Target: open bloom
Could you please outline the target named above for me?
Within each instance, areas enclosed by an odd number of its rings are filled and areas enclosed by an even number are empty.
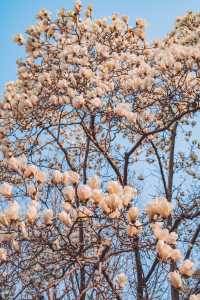
[[[102,201],[104,197],[104,196],[101,190],[97,189],[93,189],[95,190],[92,190],[92,193],[91,198],[95,204],[101,203],[99,202]]]
[[[180,273],[182,273],[184,275],[189,277],[193,275],[194,271],[193,267],[194,265],[195,264],[191,261],[192,260],[186,259],[180,267],[179,269]]]
[[[34,224],[37,218],[38,213],[37,210],[38,203],[34,200],[32,201],[31,201],[28,207],[27,213],[26,216],[29,223]]]
[[[176,245],[176,241],[178,237],[178,235],[174,232],[169,233],[169,230],[165,228],[166,229],[162,229],[159,223],[157,221],[156,223],[152,225],[153,231],[153,232],[155,236],[158,240],[162,240],[166,242],[168,244],[172,245]]]
[[[79,174],[73,171],[67,171],[69,172],[65,172],[65,173],[67,177],[67,173],[69,177],[70,183],[75,184],[77,184],[79,182],[79,178],[80,178]]]
[[[121,194],[123,193],[123,189],[121,185],[118,181],[109,181],[107,185],[107,189],[109,193],[114,194]]]
[[[169,245],[166,244],[163,240],[159,240],[157,243],[157,244],[156,248],[160,258],[163,260],[166,260],[170,258],[171,257],[172,249]]]
[[[65,225],[68,226],[72,224],[71,218],[70,217],[68,213],[64,211],[63,211],[59,213],[58,217],[61,222]]]
[[[56,170],[54,173],[52,180],[53,183],[56,184],[61,184],[63,179],[63,175],[60,171]]]
[[[90,178],[89,179],[87,183],[90,187],[92,189],[99,189],[101,184],[100,179],[99,177],[95,175],[96,176],[94,176]]]
[[[87,185],[79,185],[77,190],[77,194],[80,200],[82,201],[86,201],[90,198],[91,194],[91,188]]]
[[[37,170],[35,174],[35,178],[38,183],[42,183],[46,181],[46,174],[44,172]]]
[[[8,159],[7,164],[9,169],[13,171],[18,171],[19,165],[18,160],[14,157],[12,157]]]
[[[168,274],[168,278],[172,286],[178,289],[181,288],[182,284],[181,276],[180,275],[178,271],[173,271],[175,272],[171,272]]]
[[[128,236],[131,237],[136,236],[139,232],[139,228],[137,227],[132,225],[128,225],[127,230]]]
[[[2,196],[11,197],[12,195],[12,187],[11,185],[7,183],[4,183],[0,185],[0,194],[4,195]]]
[[[128,211],[128,220],[130,223],[134,223],[135,221],[138,216],[138,212],[139,212],[137,207],[131,207]]]
[[[178,249],[174,249],[171,251],[171,255],[170,256],[173,261],[175,261],[175,262],[183,259],[183,256],[180,250]]]
[[[155,215],[158,215],[162,217],[163,218],[168,218],[170,216],[172,209],[172,204],[165,198],[156,198],[155,200],[150,203],[146,206],[146,210],[148,214],[150,219],[154,218]]]
[[[5,211],[5,216],[8,222],[15,221],[17,221],[19,218],[19,212],[20,208],[19,204],[15,201],[11,202],[10,202],[8,207]]]
[[[69,187],[65,187],[63,190],[63,192],[64,196],[67,201],[72,202],[74,201],[75,193],[74,188],[71,186],[67,186]]]
[[[51,225],[53,221],[52,218],[53,220],[53,213],[52,209],[46,209],[43,214],[43,218],[45,225]]]

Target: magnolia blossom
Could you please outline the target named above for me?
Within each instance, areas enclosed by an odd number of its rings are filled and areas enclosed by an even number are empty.
[[[38,203],[34,200],[32,200],[28,206],[28,208],[26,216],[29,223],[34,224],[38,216],[37,207],[38,207]]]
[[[169,234],[169,230],[167,229],[162,229],[159,223],[157,221],[156,223],[152,225],[153,231],[154,234],[157,239],[160,240],[166,241],[168,238]]]
[[[80,97],[77,97],[72,100],[72,104],[74,108],[79,109],[85,104],[85,101],[83,97],[79,96]]]
[[[123,189],[119,182],[117,181],[109,181],[107,185],[107,189],[109,193],[114,194],[121,194],[123,193]]]
[[[63,175],[60,171],[56,170],[53,175],[52,181],[54,184],[58,184],[62,183],[63,179]]]
[[[169,230],[167,229],[162,229],[159,223],[158,222],[152,225],[153,231],[153,232],[155,236],[158,240],[162,240],[166,242],[168,244],[172,245],[176,245],[176,241],[178,237],[178,235],[174,232],[169,233]]]
[[[136,219],[138,216],[139,211],[137,207],[131,207],[128,211],[128,220],[130,223],[134,223]]]
[[[91,194],[91,187],[90,189],[89,185],[85,185],[87,184],[83,185],[79,185],[77,189],[77,194],[80,200],[82,201],[86,201],[90,198]]]
[[[6,249],[2,248],[0,248],[0,261],[6,261],[7,259],[7,253]]]
[[[183,256],[180,250],[178,249],[173,249],[171,252],[170,257],[172,260],[176,262],[177,261],[179,261],[183,259]]]
[[[27,188],[27,192],[28,196],[29,196],[34,199],[36,195],[37,191],[34,185],[29,185]]]
[[[101,184],[100,179],[99,177],[95,175],[95,176],[89,178],[88,182],[87,183],[90,187],[92,189],[99,189]]]
[[[178,271],[173,271],[175,272],[171,272],[168,274],[168,278],[172,286],[178,289],[180,289],[182,285],[182,282],[181,277]]]
[[[155,215],[158,215],[162,217],[163,218],[168,218],[170,215],[172,211],[172,204],[165,198],[156,198],[156,199],[147,205],[146,208],[148,214],[151,219],[154,218]]]
[[[115,210],[113,211],[109,214],[109,218],[114,219],[118,219],[120,216],[120,211],[119,210]]]
[[[180,273],[184,275],[189,277],[193,275],[194,274],[194,270],[193,268],[194,264],[191,260],[187,259],[186,259],[180,267],[179,269]]]
[[[176,245],[177,241],[178,235],[176,232],[173,232],[169,233],[169,234],[166,240],[167,243],[172,245]]]
[[[69,226],[72,224],[72,221],[68,213],[64,211],[63,211],[59,213],[58,216],[59,219],[64,225]]]
[[[170,258],[172,253],[172,251],[173,249],[162,240],[159,240],[157,243],[156,248],[160,258],[163,260],[166,260]]]
[[[99,204],[102,200],[103,202],[104,196],[104,195],[101,190],[97,189],[93,189],[92,192],[91,199],[93,200],[94,204]]]
[[[99,203],[99,207],[103,210],[104,213],[109,214],[110,212],[110,210],[109,205],[108,207],[106,200],[105,202],[105,198],[101,199]]]
[[[128,225],[127,228],[127,230],[128,236],[132,237],[138,234],[140,230],[139,229],[138,227],[132,225]]]
[[[35,174],[35,178],[38,183],[42,183],[46,181],[46,174],[44,172],[37,170]]]
[[[34,165],[29,165],[28,167],[27,165],[24,171],[24,175],[27,179],[28,178],[32,176],[36,176],[35,175],[37,172],[37,167]]]
[[[12,195],[12,187],[11,185],[7,183],[4,183],[0,185],[0,194],[4,195],[2,196],[11,197]]]
[[[132,199],[137,195],[137,191],[136,189],[132,187],[127,185],[128,186],[125,186],[123,190],[124,190],[122,197],[123,204],[124,206],[128,206]]]
[[[5,212],[5,216],[8,221],[9,222],[13,221],[17,221],[19,218],[19,214],[20,208],[19,204],[15,201],[11,202],[10,202],[8,207],[5,211],[4,214]]]
[[[43,217],[45,225],[51,225],[53,220],[52,221],[53,217],[53,210],[51,209],[46,209],[43,213]]]
[[[69,178],[70,182],[73,184],[77,184],[79,181],[79,176],[80,178],[79,174],[73,171],[68,171],[68,173],[67,172],[64,174],[68,174]]]
[[[117,105],[115,109],[115,113],[119,116],[121,117],[126,116],[127,112],[131,111],[130,110],[130,105],[127,103],[121,103]]]
[[[117,277],[117,281],[119,285],[120,288],[124,288],[127,282],[127,277],[124,273],[120,273]]]
[[[63,184],[67,185],[71,183],[70,176],[69,172],[67,171],[62,174],[63,175],[62,178]]]
[[[18,171],[19,166],[19,162],[18,161],[15,157],[12,157],[8,159],[7,164],[9,169],[14,171]]]
[[[104,198],[107,206],[108,206],[111,212],[115,211],[116,210],[121,208],[122,206],[122,202],[120,196],[116,194],[110,194],[108,195]]]
[[[71,186],[67,186],[69,187],[65,187],[63,190],[63,193],[66,200],[70,202],[73,202],[75,197],[75,192],[73,187]]]

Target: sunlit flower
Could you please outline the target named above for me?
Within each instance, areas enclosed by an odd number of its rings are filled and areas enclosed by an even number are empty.
[[[61,184],[63,179],[63,175],[60,171],[56,170],[53,175],[52,182],[55,184]]]
[[[137,227],[132,225],[128,225],[127,230],[128,236],[132,237],[138,234],[139,232],[139,228],[137,228]]]
[[[166,260],[170,258],[172,253],[172,251],[173,249],[162,240],[159,240],[157,243],[156,248],[159,256],[162,260]]]
[[[138,216],[139,212],[138,208],[136,207],[131,207],[128,211],[128,220],[130,223],[134,223]]]
[[[5,214],[6,218],[9,222],[18,220],[19,218],[20,207],[18,203],[15,201],[11,201],[13,202],[9,202],[9,206],[8,207],[5,211]]]
[[[170,256],[172,260],[177,261],[184,259],[183,258],[183,256],[180,250],[178,249],[173,249],[171,252]]]
[[[194,263],[191,260],[187,259],[186,259],[180,267],[179,269],[180,273],[184,275],[189,277],[193,275],[195,270],[194,271],[193,265],[194,267]]]
[[[63,190],[63,193],[66,200],[70,202],[73,202],[75,197],[75,192],[73,187],[71,186],[67,186],[69,187],[65,187]]]
[[[172,204],[165,198],[156,198],[155,200],[150,203],[146,206],[146,210],[148,214],[150,219],[154,218],[155,215],[158,215],[162,217],[163,218],[168,218],[170,215],[172,211]]]
[[[79,185],[77,189],[77,194],[80,200],[83,201],[87,201],[91,196],[91,189],[88,185],[84,184],[86,185]]]
[[[26,216],[29,223],[34,224],[38,216],[37,207],[38,207],[38,203],[34,200],[32,200],[28,206],[28,208]]]
[[[182,282],[181,277],[178,271],[173,271],[175,272],[171,272],[168,274],[168,278],[172,286],[178,289],[180,289],[182,285]]]
[[[35,174],[35,178],[38,183],[42,183],[46,181],[46,174],[44,172],[37,170],[37,172]]]
[[[53,220],[53,210],[51,209],[46,209],[43,213],[43,218],[45,225],[51,225],[53,221],[52,218]]]
[[[95,175],[95,176],[89,178],[88,182],[87,183],[90,187],[92,189],[99,189],[101,184],[100,179],[99,177]]]
[[[69,226],[72,224],[72,221],[68,213],[64,211],[63,211],[59,213],[58,217],[59,219],[64,225]]]
[[[66,174],[67,175],[68,174],[69,176],[70,183],[75,184],[77,184],[79,182],[79,178],[80,178],[79,174],[73,171],[68,171],[68,173],[66,171],[65,175]]]
[[[4,183],[0,185],[0,194],[7,197],[11,197],[12,195],[12,187],[11,185],[7,183]]]
[[[109,193],[114,194],[121,194],[123,193],[123,189],[119,182],[117,181],[109,181],[107,185],[107,189]]]

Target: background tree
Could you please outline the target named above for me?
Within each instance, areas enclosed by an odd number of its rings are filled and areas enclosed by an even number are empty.
[[[200,100],[199,95],[199,65],[200,61],[199,28],[200,15],[189,13],[185,16],[177,19],[175,30],[162,41],[155,41],[149,45],[145,39],[144,20],[138,19],[134,28],[129,26],[127,17],[114,14],[111,18],[93,19],[91,6],[81,18],[81,5],[77,2],[73,11],[60,10],[56,19],[51,18],[49,13],[44,9],[37,15],[38,23],[27,29],[25,38],[19,33],[14,40],[26,48],[26,58],[18,61],[18,80],[8,83],[1,105],[1,196],[0,273],[1,299],[158,299],[199,299],[200,281],[198,269],[199,225],[199,168],[198,113]]]

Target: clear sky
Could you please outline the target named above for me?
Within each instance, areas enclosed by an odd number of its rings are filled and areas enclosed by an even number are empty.
[[[5,81],[16,79],[16,67],[15,62],[18,57],[23,57],[23,52],[21,48],[13,43],[12,40],[16,33],[23,33],[27,27],[31,25],[35,22],[34,17],[41,8],[47,8],[55,14],[59,8],[63,7],[71,9],[73,5],[73,0],[0,0],[0,34],[1,38],[0,53],[0,93],[2,93]],[[149,40],[156,38],[163,37],[173,26],[176,17],[184,14],[189,10],[200,12],[200,0],[83,0],[82,3],[85,7],[89,4],[93,5],[94,9],[94,14],[96,17],[109,16],[114,12],[129,16],[130,24],[134,24],[134,20],[139,17],[144,18],[148,23],[147,35]]]

